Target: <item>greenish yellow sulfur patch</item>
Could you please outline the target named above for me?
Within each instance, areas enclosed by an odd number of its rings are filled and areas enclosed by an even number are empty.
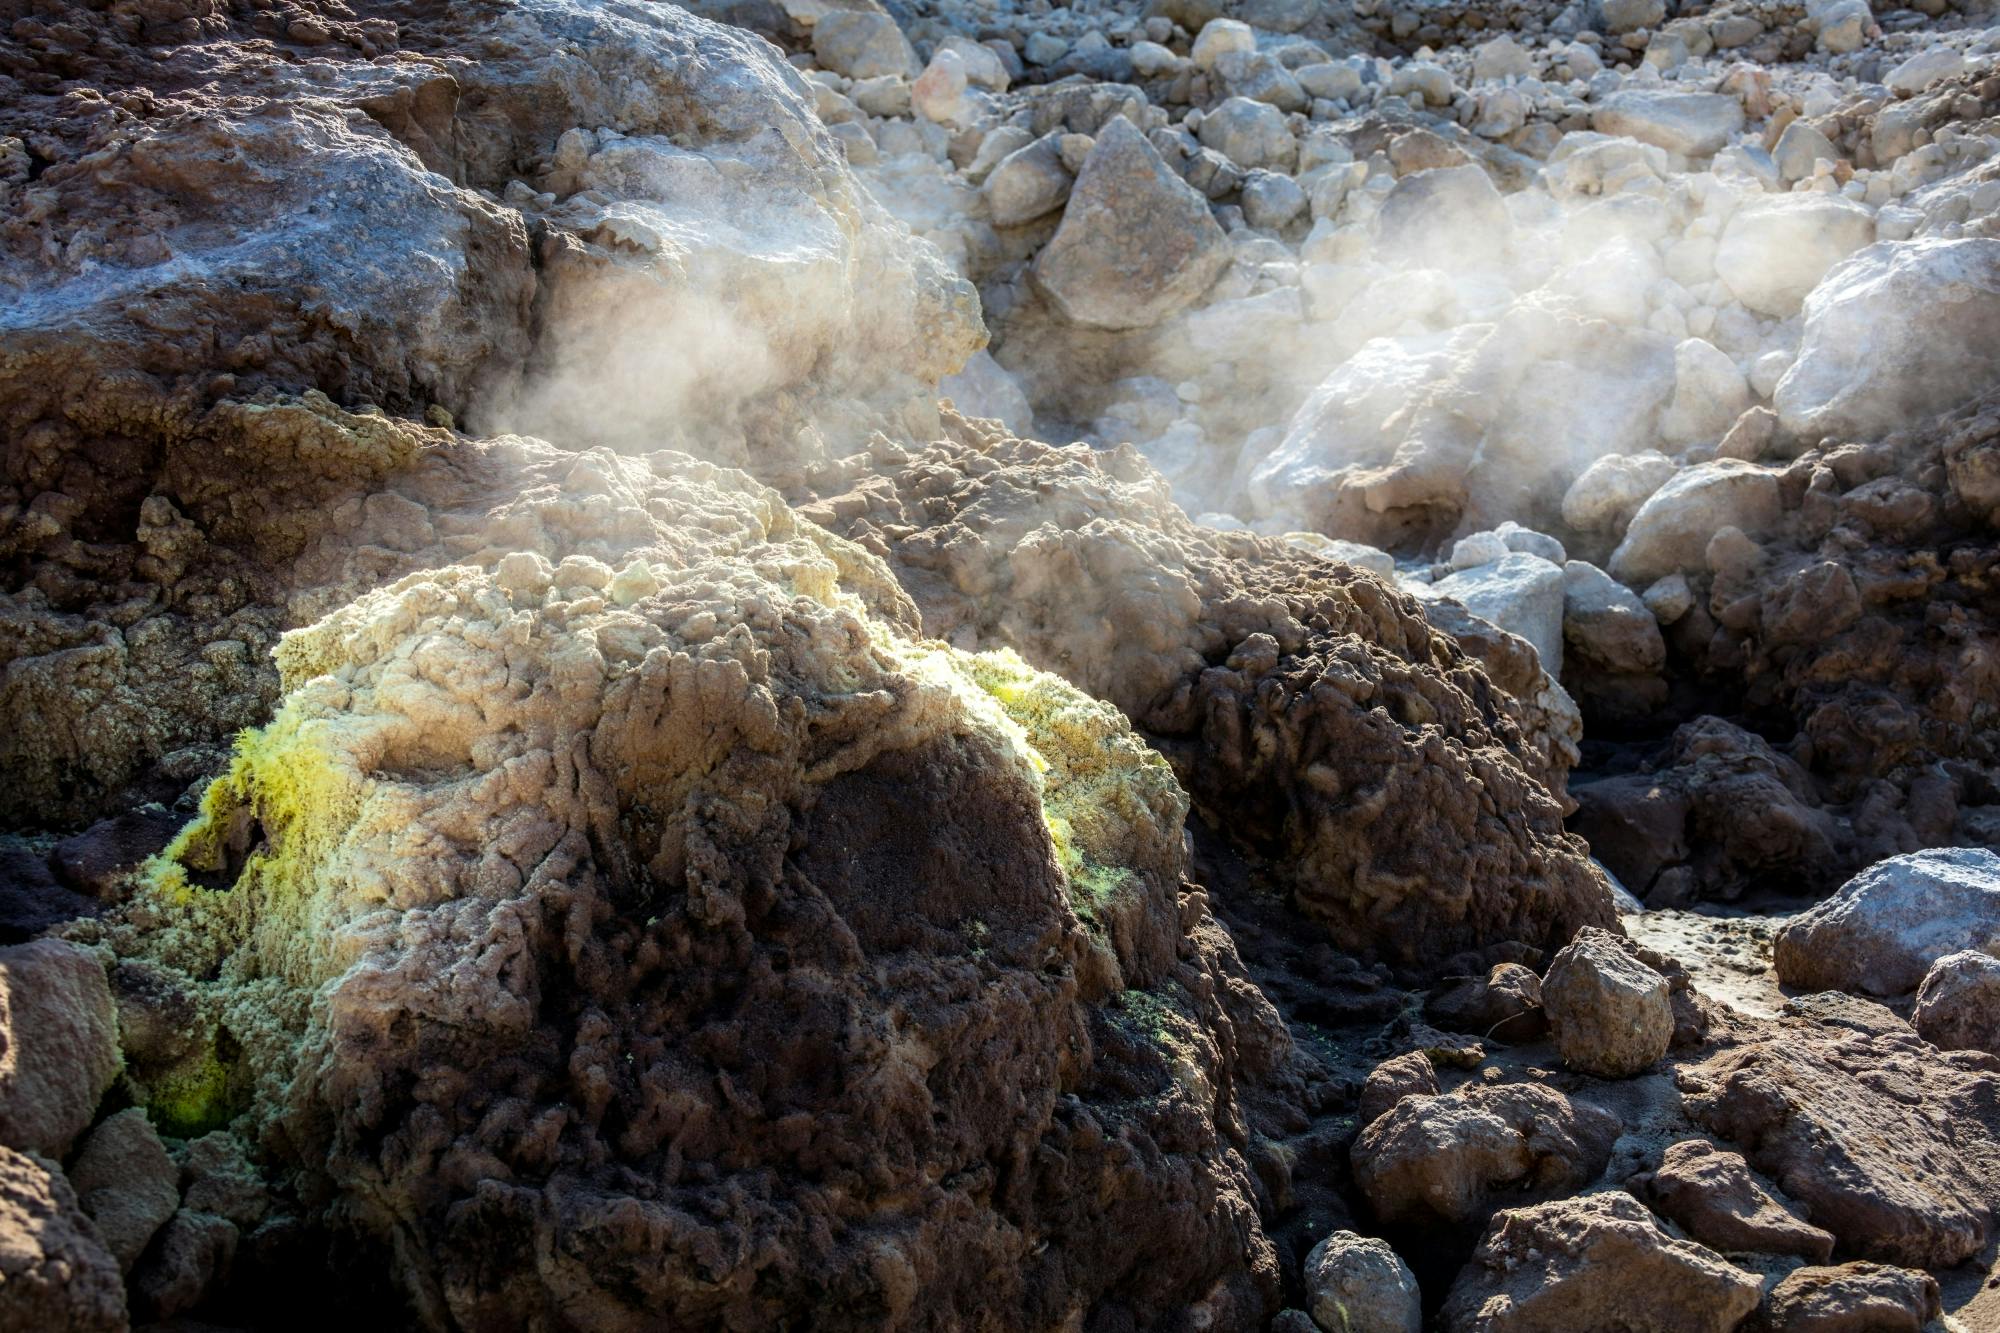
[[[193,1138],[227,1125],[234,1115],[229,1089],[230,1072],[211,1047],[205,1047],[181,1067],[150,1081],[146,1106],[149,1117],[161,1132],[174,1137]]]
[[[942,665],[997,706],[986,710],[1019,745],[1040,785],[1044,818],[1076,912],[1089,920],[1099,917],[1123,895],[1142,891],[1139,875],[1147,854],[1173,856],[1186,812],[1186,799],[1166,762],[1133,732],[1122,714],[1052,674],[1035,669],[1010,650],[970,654],[932,646]]]

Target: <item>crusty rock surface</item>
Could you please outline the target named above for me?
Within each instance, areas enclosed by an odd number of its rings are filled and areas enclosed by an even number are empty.
[[[1363,1128],[1353,1147],[1355,1182],[1382,1222],[1399,1225],[1479,1224],[1503,1201],[1528,1194],[1559,1198],[1591,1183],[1603,1171],[1619,1129],[1615,1118],[1592,1105],[1573,1101],[1553,1089],[1531,1085],[1469,1086],[1442,1097],[1406,1097]]]
[[[1664,1056],[1674,1036],[1674,1017],[1667,978],[1640,960],[1624,939],[1597,928],[1587,928],[1555,955],[1542,982],[1542,1001],[1558,1052],[1569,1066],[1603,1078],[1624,1078],[1640,1072]]]
[[[1719,1149],[1704,1140],[1692,1139],[1669,1145],[1658,1167],[1637,1181],[1638,1191],[1658,1213],[1679,1225],[1693,1239],[1716,1250],[1797,1256],[1822,1264],[1831,1256],[1835,1237],[1804,1220],[1762,1184],[1739,1154]]]
[[[1887,1013],[1875,1028],[1823,1026],[1802,1019],[1787,1020],[1777,1030],[1678,1072],[1687,1111],[1700,1124],[1741,1151],[1750,1164],[1808,1210],[1812,1224],[1832,1233],[1844,1252],[1887,1263],[1930,1268],[1951,1267],[1979,1251],[1992,1232],[1996,1180],[2000,1180],[1994,1107],[2000,1076],[1986,1055],[1937,1052]]]
[[[368,594],[281,641],[286,698],[270,725],[248,736],[142,894],[103,935],[185,994],[208,1040],[174,1062],[135,1061],[134,1080],[190,1120],[229,1118],[381,1244],[398,1235],[393,1273],[426,1323],[468,1325],[562,1309],[564,1319],[814,1320],[870,1328],[982,1312],[1118,1307],[1143,1323],[1201,1304],[1229,1320],[1260,1314],[1274,1280],[1243,1157],[1215,950],[1228,948],[1180,881],[1185,796],[1116,712],[1008,655],[974,657],[902,637],[915,612],[872,556],[805,523],[749,478],[670,453],[637,460],[507,440],[468,449],[461,466],[488,479],[450,523],[462,554]],[[198,1216],[180,1226],[187,1260],[138,1283],[158,1311],[171,1311],[230,1256]],[[1025,1228],[1051,1238],[1046,1265],[1022,1261],[1011,1240]],[[1191,1201],[1181,1226],[1159,1227],[1168,1199]],[[1091,1232],[1125,1257],[1083,1261]],[[966,1163],[1020,1161],[1005,1179]]]
[[[123,1333],[129,1327],[125,1296],[116,1259],[105,1249],[94,1225],[78,1205],[75,1195],[57,1164],[46,1158],[0,1145],[0,1328],[19,1331],[46,1330],[50,1333]]]
[[[1759,1303],[1760,1281],[1702,1246],[1671,1237],[1634,1198],[1613,1191],[1504,1211],[1494,1219],[1446,1299],[1440,1325],[1457,1333],[1503,1333],[1508,1330],[1625,1329],[1640,1333],[1723,1333],[1736,1328]]]
[[[1101,456],[1022,441],[968,422],[922,453],[879,456],[813,480],[820,498],[804,512],[885,556],[918,605],[925,634],[967,646],[1006,647],[1121,707],[1175,765],[1199,812],[1267,863],[1339,947],[1418,968],[1501,938],[1559,945],[1583,925],[1610,925],[1609,898],[1597,874],[1554,829],[1568,741],[1427,623],[1414,602],[1364,573],[1302,555],[1285,544],[1196,528],[1171,504],[1155,474],[1130,454]]]

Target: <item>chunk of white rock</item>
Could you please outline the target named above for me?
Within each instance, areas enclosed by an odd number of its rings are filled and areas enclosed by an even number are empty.
[[[1756,198],[1737,208],[1724,229],[1715,254],[1714,268],[1740,303],[1760,314],[1781,319],[1797,314],[1805,298],[1836,264],[1874,241],[1874,216],[1865,205],[1833,195],[1805,193]]]
[[[1831,896],[1790,920],[1775,936],[1772,962],[1782,983],[1814,990],[1841,990],[1895,997],[1917,989],[1936,959],[1968,948],[2000,956],[2000,855],[1982,848],[1940,848],[1891,857],[1857,874]]]
[[[1414,591],[1425,600],[1451,599],[1481,618],[1528,641],[1537,650],[1543,669],[1552,677],[1560,677],[1563,655],[1563,569],[1540,557],[1510,552],[1497,561],[1458,572]]]
[[[1955,406],[2000,375],[2000,240],[1927,238],[1903,243],[1873,245],[1854,254],[1826,275],[1806,300],[1800,353],[1775,389],[1774,402],[1785,430],[1808,440],[1833,435],[1864,439],[1919,422],[1929,415]]]
[[[1675,572],[1699,571],[1705,568],[1708,544],[1718,531],[1731,526],[1753,537],[1770,532],[1778,522],[1783,508],[1776,473],[1767,467],[1732,459],[1717,459],[1680,472],[1651,495],[1635,515],[1609,561],[1610,573],[1626,584],[1643,584]]]
[[[1597,459],[1570,485],[1562,501],[1562,516],[1567,525],[1588,532],[1619,532],[1647,499],[1677,473],[1675,462],[1655,450],[1635,454],[1611,455]]]
[[[1593,666],[1620,674],[1657,672],[1665,662],[1665,646],[1656,618],[1639,596],[1594,565],[1580,561],[1568,561],[1564,567],[1565,590],[1564,633],[1566,648]]]
[[[1676,346],[1676,381],[1674,397],[1660,420],[1660,434],[1672,444],[1712,443],[1718,440],[1751,404],[1750,388],[1745,377],[1728,355],[1701,338],[1687,338]]]
[[[1717,152],[1744,126],[1743,106],[1734,98],[1723,94],[1639,89],[1627,89],[1609,95],[1592,113],[1592,128],[1604,133],[1627,136],[1688,157],[1707,157]]]

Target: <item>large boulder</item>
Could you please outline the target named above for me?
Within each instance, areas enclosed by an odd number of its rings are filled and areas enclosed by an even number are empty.
[[[1930,239],[1870,245],[1831,270],[1806,300],[1800,353],[1775,390],[1774,403],[1786,430],[1803,437],[1867,438],[1913,423],[1962,402],[2000,370],[2000,239]]]
[[[1918,987],[1937,958],[1969,948],[2000,956],[2000,855],[1982,848],[1938,848],[1889,858],[1855,875],[1832,896],[1788,921],[1774,940],[1773,965],[1784,984],[1811,990],[1846,990],[1881,996],[1905,995]]]
[[[1622,938],[1596,928],[1587,928],[1556,954],[1542,982],[1542,1000],[1558,1052],[1571,1067],[1603,1078],[1624,1078],[1643,1071],[1665,1055],[1674,1034],[1674,1019],[1667,978],[1638,959]]]
[[[1152,144],[1129,120],[1116,116],[1101,128],[1070,194],[1059,229],[1037,257],[1032,271],[1037,284],[1066,318],[1080,324],[1113,329],[1148,327],[1187,307],[1203,293],[1230,259],[1227,239],[1202,198],[1169,169]]]
[[[285,636],[278,655],[287,695],[268,726],[250,732],[108,938],[177,1001],[194,1048],[135,1060],[133,1092],[176,1118],[257,1132],[274,1166],[364,1245],[398,1285],[458,1327],[543,1322],[876,1328],[903,1320],[1038,1322],[1046,1309],[1105,1308],[1141,1325],[1195,1317],[1255,1323],[1275,1294],[1249,1170],[1232,1144],[1236,1052],[1215,1034],[1251,1031],[1262,997],[1217,975],[1228,942],[1181,880],[1186,795],[1118,712],[1008,654],[971,655],[916,637],[915,609],[876,557],[808,522],[744,474],[664,451],[638,459],[509,439],[464,449],[435,520],[459,538],[418,569]],[[156,1313],[196,1297],[226,1266],[239,1224],[196,1209],[196,1184],[133,1279]],[[1050,1240],[1046,1265],[1022,1256],[1023,1226]],[[1003,1190],[979,1164],[1014,1161]]]
[[[1977,949],[1942,955],[1928,970],[1918,990],[1911,1023],[1924,1039],[1945,1050],[1974,1050],[2000,1056],[2000,957]]]
[[[1737,207],[1723,230],[1715,251],[1715,270],[1743,306],[1771,318],[1788,318],[1798,313],[1805,299],[1832,267],[1875,240],[1874,214],[1861,203],[1817,192],[1758,197]]]
[[[1608,1113],[1549,1088],[1525,1084],[1466,1087],[1445,1096],[1405,1098],[1364,1128],[1351,1149],[1355,1183],[1383,1223],[1397,1226],[1481,1223],[1500,1202],[1526,1194],[1550,1197],[1571,1193],[1593,1181],[1605,1168],[1620,1125]]]
[[[1591,128],[1606,134],[1625,136],[1689,157],[1707,157],[1719,151],[1744,124],[1743,106],[1736,98],[1722,94],[1641,89],[1627,89],[1610,94],[1592,110]]]
[[[1677,1073],[1685,1107],[1702,1127],[1737,1146],[1751,1164],[1807,1209],[1813,1224],[1833,1234],[1842,1250],[1865,1258],[1913,1267],[1944,1268],[1961,1263],[1989,1243],[2000,1186],[2000,1081],[1987,1055],[1940,1053],[1879,1007],[1848,1001],[1865,1012],[1834,1026],[1807,1019],[1783,1019],[1781,1028]]]
[[[1439,1326],[1451,1333],[1555,1333],[1559,1330],[1618,1329],[1630,1333],[1731,1333],[1758,1304],[1761,1282],[1702,1246],[1670,1236],[1638,1201],[1623,1193],[1604,1193],[1506,1211],[1496,1217],[1446,1299]]]
[[[1609,572],[1625,584],[1642,585],[1674,573],[1704,570],[1708,543],[1722,527],[1736,527],[1752,537],[1773,529],[1781,519],[1782,506],[1776,470],[1733,459],[1717,459],[1682,471],[1660,486],[1641,505],[1609,559]]]
[[[100,1099],[120,1070],[117,1017],[103,965],[94,954],[60,940],[44,940],[0,949],[0,1144],[57,1158],[65,1156],[78,1135],[92,1123]]]
[[[117,1260],[105,1249],[95,1225],[79,1206],[73,1190],[57,1166],[45,1158],[0,1146],[0,1328],[12,1333],[124,1333],[128,1326],[125,1293]]]
[[[916,54],[893,17],[879,10],[859,9],[834,9],[820,17],[811,29],[814,58],[822,66],[855,80],[891,75],[914,79],[920,70]]]

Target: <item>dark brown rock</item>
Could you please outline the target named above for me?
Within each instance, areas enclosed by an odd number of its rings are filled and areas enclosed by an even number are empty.
[[[1744,1327],[1751,1333],[1918,1333],[1941,1313],[1939,1283],[1927,1273],[1865,1262],[1854,1262],[1835,1267],[1808,1267],[1797,1269],[1780,1279],[1765,1296],[1754,1318]]]
[[[1740,1155],[1721,1150],[1702,1140],[1686,1140],[1669,1146],[1656,1170],[1634,1181],[1636,1189],[1659,1213],[1681,1226],[1692,1238],[1717,1250],[1800,1256],[1814,1262],[1825,1262],[1833,1251],[1834,1236],[1810,1224],[1763,1186]]]

